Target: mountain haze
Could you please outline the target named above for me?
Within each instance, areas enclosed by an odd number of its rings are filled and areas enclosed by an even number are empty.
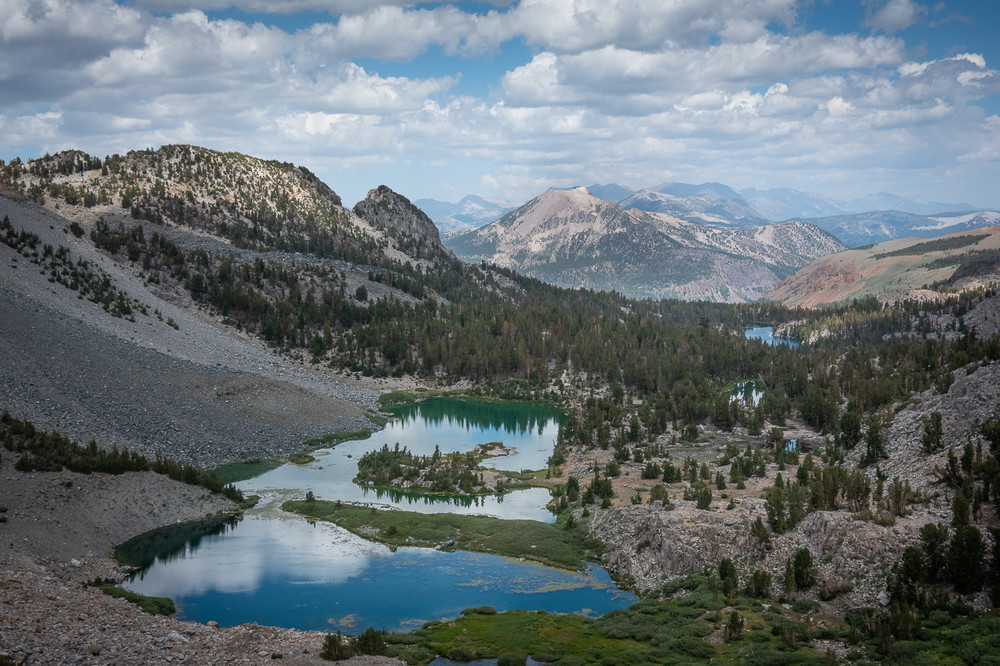
[[[777,188],[765,190],[758,190],[754,188],[747,188],[740,191],[744,199],[763,216],[772,221],[781,221],[793,218],[810,218],[839,215],[850,211],[841,204],[820,194],[803,192],[790,188]]]
[[[456,203],[446,202],[428,198],[416,200],[412,203],[426,213],[434,222],[442,233],[450,233],[466,229],[479,227],[499,218],[514,207],[485,199],[475,195],[467,195]]]
[[[883,210],[816,218],[801,218],[833,234],[851,248],[913,236],[933,238],[961,231],[995,225],[1000,221],[1000,213],[993,211],[977,211],[923,215],[893,210]]]
[[[769,221],[763,217],[736,192],[727,186],[717,183],[705,183],[698,185],[692,185],[680,183],[667,183],[654,188],[641,190],[619,203],[625,209],[635,208],[647,212],[663,213],[696,223],[719,227],[739,227],[765,224]]]
[[[617,183],[611,183],[607,184],[594,184],[586,187],[595,197],[617,203],[624,200],[635,193],[633,189]]]
[[[741,229],[717,230],[667,215],[631,210],[593,196],[586,188],[549,191],[487,226],[448,237],[445,244],[465,261],[495,263],[560,286],[619,291],[626,295],[644,298],[675,298],[738,302],[757,299],[779,280],[813,258],[842,249],[842,243],[809,224],[797,223]]]

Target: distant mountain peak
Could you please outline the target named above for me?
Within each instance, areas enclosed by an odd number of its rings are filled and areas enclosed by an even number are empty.
[[[764,227],[715,229],[665,214],[629,209],[595,196],[586,187],[548,190],[487,226],[447,236],[447,247],[469,263],[488,261],[563,287],[614,290],[632,297],[700,299],[735,302],[757,299],[790,272],[818,256],[843,249],[842,243],[812,225],[797,222]]]

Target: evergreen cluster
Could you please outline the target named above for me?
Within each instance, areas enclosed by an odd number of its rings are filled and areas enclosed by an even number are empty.
[[[411,489],[417,488],[436,493],[476,494],[492,492],[485,482],[475,452],[442,454],[438,446],[431,456],[418,456],[396,443],[394,449],[385,444],[382,448],[367,452],[358,460],[358,475],[354,478],[355,483],[377,486],[390,486]],[[502,492],[502,485],[495,491]]]
[[[323,659],[334,661],[346,660],[357,655],[383,655],[386,649],[386,637],[388,633],[385,629],[377,630],[369,626],[363,633],[353,636],[343,637],[339,631],[335,634],[327,634],[324,641],[324,645],[320,655]]]
[[[109,276],[102,270],[82,258],[74,261],[68,248],[61,245],[56,248],[49,244],[42,244],[37,235],[23,230],[16,231],[6,214],[0,222],[0,241],[14,249],[32,263],[41,267],[41,272],[48,275],[48,282],[58,283],[73,291],[78,291],[78,298],[86,298],[91,302],[101,305],[104,311],[116,317],[123,317],[134,322],[134,312],[148,315],[147,307],[113,285]]]
[[[245,502],[242,492],[232,484],[227,485],[212,472],[202,470],[192,465],[184,465],[159,455],[152,461],[137,452],[115,446],[110,451],[99,447],[93,439],[85,447],[56,432],[46,432],[39,430],[29,421],[16,419],[5,410],[0,418],[0,438],[7,450],[21,454],[15,465],[16,469],[27,472],[40,471],[60,471],[64,469],[85,474],[95,472],[114,474],[137,471],[152,471],[182,482],[203,487],[214,493],[223,495],[237,503]]]

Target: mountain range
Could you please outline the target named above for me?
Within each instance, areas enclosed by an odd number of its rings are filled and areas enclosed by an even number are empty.
[[[595,197],[586,187],[569,190],[550,190],[486,226],[449,235],[444,242],[463,261],[494,263],[560,286],[612,290],[637,298],[672,298],[738,302],[758,299],[784,277],[816,258],[845,248],[843,244],[817,227],[800,222],[738,228],[718,229],[661,213],[629,208]]]
[[[673,183],[629,194],[619,204],[597,196],[588,188],[550,190],[487,224],[443,235],[421,207],[382,185],[348,211],[334,191],[304,167],[190,146],[165,146],[158,150],[134,151],[100,160],[79,151],[67,151],[22,165],[18,160],[2,166],[3,185],[39,203],[55,202],[80,221],[92,225],[101,217],[110,225],[125,221],[153,223],[165,235],[183,227],[182,245],[215,251],[229,248],[251,253],[279,253],[275,257],[313,256],[340,262],[339,289],[347,304],[356,307],[369,296],[415,303],[452,284],[446,265],[463,272],[457,258],[475,266],[485,261],[562,287],[612,291],[638,298],[747,302],[766,296],[796,304],[785,292],[771,290],[812,261],[879,238],[913,235],[936,236],[998,224],[1000,214],[992,211],[922,215],[901,212],[837,215],[769,223],[737,192],[719,183],[692,185]],[[832,202],[789,190],[750,193],[754,200],[812,201],[814,213],[832,209]],[[467,225],[505,210],[468,196],[460,202]],[[619,184],[593,186],[606,197],[620,197],[632,191]],[[271,329],[268,334],[276,341],[305,335],[304,331]],[[427,270],[445,271],[432,279]]]
[[[430,217],[438,227],[443,234],[481,226],[497,219],[515,207],[487,200],[475,195],[467,195],[458,202],[453,203],[431,199],[417,199],[413,203]]]
[[[737,228],[764,225],[782,221],[796,220],[813,224],[832,234],[849,246],[855,247],[913,235],[930,238],[967,229],[996,224],[1000,217],[996,211],[979,209],[968,203],[947,203],[881,193],[845,201],[787,188],[760,190],[749,188],[737,191],[721,183],[710,182],[701,184],[667,183],[637,191],[620,184],[594,184],[586,188],[596,197],[617,204],[626,209],[633,208],[652,213],[661,213],[695,223],[718,228]],[[455,205],[424,198],[417,202],[446,234],[487,224],[510,211],[512,207],[469,196]]]

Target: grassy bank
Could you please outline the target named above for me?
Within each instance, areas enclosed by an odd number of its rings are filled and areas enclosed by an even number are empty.
[[[424,664],[438,654],[456,661],[499,658],[501,663],[524,663],[524,656],[565,666],[651,664],[733,663],[820,666],[836,660],[814,641],[848,641],[849,633],[843,625],[825,618],[826,627],[818,626],[817,618],[792,610],[788,611],[742,596],[727,600],[720,592],[713,576],[694,575],[664,587],[665,600],[648,599],[596,619],[521,610],[498,613],[489,608],[466,609],[460,618],[446,622],[430,622],[412,633],[387,635],[385,654],[405,659],[409,664]],[[862,662],[866,646],[858,645],[854,657]]]
[[[249,462],[236,462],[224,463],[214,468],[212,472],[226,483],[234,483],[250,479],[282,466],[287,462],[292,462],[298,464],[306,464],[314,459],[306,452],[321,448],[328,448],[347,441],[363,440],[371,436],[372,432],[369,428],[363,428],[355,431],[332,433],[326,434],[320,437],[306,440],[303,444],[305,451],[287,456],[280,456],[262,459]]]
[[[404,635],[390,635],[388,653],[418,664],[424,655],[440,654],[458,661],[483,658],[497,658],[503,655],[527,655],[546,660],[566,659],[577,654],[591,655],[598,661],[611,658],[623,652],[641,650],[641,644],[629,639],[607,638],[596,629],[593,620],[577,615],[562,615],[517,610],[496,614],[485,614],[481,612],[468,612],[458,619],[450,622],[430,623],[423,629]]]
[[[452,548],[532,560],[566,569],[581,569],[585,561],[597,560],[604,548],[600,542],[587,536],[587,528],[578,525],[567,528],[564,522],[549,524],[528,520],[502,520],[490,517],[449,514],[425,514],[393,510],[382,510],[343,503],[317,500],[312,502],[302,501],[287,501],[281,508],[308,517],[332,522],[360,536],[393,546],[412,546],[431,547],[450,542]]]
[[[162,597],[152,597],[135,593],[116,586],[110,583],[105,583],[99,587],[104,593],[115,598],[122,598],[129,602],[137,605],[145,612],[154,615],[158,615],[171,616],[175,614],[176,610],[174,603],[170,598]]]

